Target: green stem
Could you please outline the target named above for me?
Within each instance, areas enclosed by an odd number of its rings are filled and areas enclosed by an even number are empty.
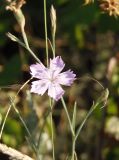
[[[84,125],[89,117],[95,109],[99,104],[99,103],[94,104],[96,105],[93,104],[86,116],[81,124],[78,129],[75,136],[73,137],[72,138],[72,155],[71,160],[74,160],[75,156],[75,149],[76,141]]]
[[[56,34],[52,33],[52,38],[53,50],[53,58],[55,58],[55,35]]]
[[[76,135],[74,139],[74,141],[76,141],[84,125],[89,117],[95,109],[99,104],[99,103],[94,104],[96,105],[93,104],[86,116],[85,118],[78,129],[76,133]]]
[[[73,116],[72,120],[72,124],[74,132],[75,133],[76,119],[76,111],[77,103],[75,101],[74,105]],[[76,141],[75,140],[75,136],[72,135],[72,149],[71,160],[74,160],[75,158],[75,145]]]
[[[47,109],[49,110],[45,113],[44,118],[43,116],[44,121],[41,127],[39,136],[37,144],[37,148],[39,148],[40,144],[41,137],[43,132],[44,127],[46,123],[47,118],[49,115],[51,111],[51,109]]]
[[[33,52],[30,48],[28,42],[27,37],[25,32],[24,27],[21,27],[22,36],[25,44],[26,48],[29,52],[36,60],[38,63],[42,63],[41,62],[39,59]]]
[[[13,101],[11,97],[10,101],[11,99],[11,107],[12,105],[14,109],[22,123],[30,139],[32,140],[32,137],[30,132],[28,128],[25,123],[25,122],[22,117],[20,113],[16,107],[14,103],[14,99]],[[37,150],[36,147],[32,141],[32,146],[36,154],[37,154]]]
[[[75,146],[76,140],[75,142],[75,137],[72,137],[72,153],[71,160],[74,160],[75,154]]]
[[[44,0],[44,17],[45,31],[45,39],[46,49],[46,53],[47,65],[48,67],[48,43],[47,30],[47,20],[46,15],[47,17],[46,6],[46,0]]]
[[[6,121],[11,109],[12,106],[11,103],[8,109],[4,119],[2,125],[0,132],[0,139],[1,139],[4,128]],[[33,77],[32,77],[24,83],[20,88],[16,94],[13,101],[15,101],[16,98],[19,93],[26,85],[27,84],[28,84]]]
[[[11,104],[8,109],[3,122],[2,125],[0,132],[0,139],[1,139],[4,128],[7,118],[11,109]]]
[[[12,105],[15,111],[18,115],[21,121],[24,126],[29,137],[29,139],[30,137],[32,141],[32,137],[29,130],[26,125],[20,114],[18,110],[14,104],[14,102],[16,98],[19,93],[26,85],[27,84],[28,84],[33,77],[32,77],[24,83],[18,91],[15,96],[14,99],[10,98],[11,104],[10,104],[4,119],[0,132],[0,139],[1,139],[4,127],[8,116],[12,107]],[[32,147],[35,153],[37,153],[37,150],[35,145],[33,144],[35,143],[32,143]]]
[[[53,113],[52,115],[53,103],[51,97],[50,99],[50,109],[51,107],[50,118],[51,128],[51,132],[52,146],[52,152],[53,160],[55,160],[55,156],[54,145],[54,131],[53,127],[54,129],[53,124]]]
[[[71,121],[69,115],[65,102],[62,96],[61,99],[61,100],[66,113],[69,123],[70,128],[72,133],[72,136],[75,136],[75,133],[73,129]]]

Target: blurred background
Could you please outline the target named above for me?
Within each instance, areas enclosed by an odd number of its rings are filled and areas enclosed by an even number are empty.
[[[76,144],[76,149],[78,160],[119,160],[119,66],[119,19],[102,12],[97,1],[89,5],[83,6],[84,0],[47,0],[47,14],[48,36],[51,40],[50,8],[52,3],[56,9],[57,15],[56,51],[56,55],[61,55],[66,64],[65,69],[71,68],[77,75],[80,79],[70,88],[66,88],[65,98],[69,112],[72,115],[73,108],[75,100],[77,101],[77,115],[76,128],[79,126],[92,104],[101,94],[103,90],[102,88],[93,78],[99,81],[105,88],[109,88],[110,93],[107,105],[104,109],[97,108],[88,120],[81,133]],[[5,0],[1,0],[0,3],[0,122],[1,124],[6,113],[10,103],[10,97],[14,97],[22,84],[30,78],[29,67],[30,64],[35,63],[35,61],[27,51],[16,43],[11,41],[6,35],[7,32],[10,32],[18,37],[22,40],[20,28],[12,12],[5,10]],[[31,95],[29,91],[31,85],[27,85],[20,93],[15,100],[15,104],[22,115],[35,141],[39,141],[39,150],[43,160],[50,160],[52,147],[51,144],[51,127],[48,118],[46,121],[46,112],[49,106],[49,103],[47,95],[41,97],[33,94]],[[44,64],[46,64],[45,45],[43,0],[27,0],[22,9],[26,19],[26,24],[25,28],[29,43],[32,49]],[[71,135],[64,110],[60,101],[55,104],[53,114],[54,124],[55,146],[56,160],[64,160],[71,152]],[[2,137],[1,142],[19,150],[32,157],[34,156],[27,138],[26,139],[27,134],[17,114],[12,109],[7,119]],[[50,57],[52,57],[51,47],[49,50]]]

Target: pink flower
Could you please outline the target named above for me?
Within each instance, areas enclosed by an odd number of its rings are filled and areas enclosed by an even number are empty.
[[[43,95],[48,89],[48,96],[49,96],[56,100],[56,101],[60,99],[64,93],[64,91],[61,86],[61,85],[70,86],[73,82],[74,81],[76,76],[71,70],[67,70],[67,71],[61,73],[65,65],[61,57],[58,56],[54,58],[51,60],[50,58],[50,66],[47,68],[41,63],[34,64],[30,66],[31,75],[35,78],[39,79],[40,80],[33,81],[31,87],[31,92],[36,93],[40,95]]]

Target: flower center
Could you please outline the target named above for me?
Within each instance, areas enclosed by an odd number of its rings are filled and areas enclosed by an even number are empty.
[[[55,82],[56,80],[56,78],[55,71],[51,71],[53,72],[50,72],[50,74],[49,78],[48,78],[51,83]]]

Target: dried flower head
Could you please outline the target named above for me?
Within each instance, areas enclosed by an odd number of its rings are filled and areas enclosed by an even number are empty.
[[[94,2],[94,0],[83,0],[85,1],[84,4],[85,5],[89,4]]]
[[[7,3],[6,10],[9,10],[13,12],[18,22],[22,29],[23,27],[24,29],[25,23],[25,19],[23,14],[21,10],[21,7],[26,3],[25,0],[6,0]]]
[[[25,0],[7,0],[5,1],[9,4],[6,6],[6,10],[10,10],[14,12],[16,12],[20,9],[21,9],[22,6],[26,3]]]
[[[100,6],[101,8],[104,12],[108,12],[110,16],[114,15],[115,17],[119,16],[119,0],[102,0],[99,2],[101,2]]]

